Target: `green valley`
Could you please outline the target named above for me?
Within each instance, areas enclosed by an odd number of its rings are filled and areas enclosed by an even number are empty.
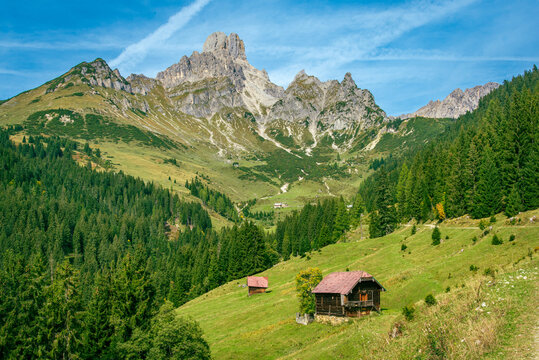
[[[301,70],[285,88],[271,81],[267,71],[253,66],[247,59],[245,44],[236,33],[212,32],[199,50],[149,77],[136,73],[126,77],[110,66],[125,63],[124,53],[108,63],[103,58],[82,62],[48,82],[0,102],[0,358],[97,359],[535,359],[538,353],[539,291],[539,71],[536,66],[500,84],[492,82],[453,92],[408,114],[390,116],[377,103],[370,90],[359,87],[349,71],[339,80],[322,80]],[[168,21],[181,21],[202,9],[209,1],[197,0]],[[393,54],[379,48],[374,55],[367,51],[362,56],[382,57],[392,75]],[[296,289],[302,290],[302,317],[315,321],[303,326],[294,319],[300,308]],[[339,63],[350,48],[331,52],[331,62]],[[401,94],[405,85],[391,84],[401,102],[413,94]],[[180,29],[168,23],[149,38]],[[382,21],[353,21],[386,29]],[[357,77],[368,84],[368,68]],[[137,51],[145,39],[124,51]],[[447,71],[447,83],[457,70]],[[402,25],[417,22],[405,17]],[[353,65],[351,57],[340,65]],[[479,79],[471,77],[457,86]],[[292,51],[304,53],[302,45]]]
[[[512,225],[506,217],[498,216],[489,234],[484,236],[478,220],[456,219],[440,225],[443,242],[437,246],[431,245],[432,224],[420,225],[416,234],[411,236],[411,226],[403,227],[391,235],[374,239],[360,239],[360,229],[349,234],[343,242],[325,247],[319,251],[278,264],[259,275],[268,277],[270,292],[248,297],[244,278],[230,282],[184,305],[177,310],[178,314],[196,319],[204,330],[215,357],[221,359],[323,359],[346,358],[405,359],[413,358],[520,359],[534,357],[534,352],[525,348],[523,352],[507,352],[501,348],[517,341],[533,341],[533,334],[528,334],[516,325],[520,322],[534,324],[539,320],[534,309],[537,304],[539,225],[528,220],[539,213],[534,211],[518,215],[517,225]],[[388,290],[382,294],[382,311],[336,326],[316,322],[306,326],[296,324],[295,317],[298,307],[294,280],[297,273],[310,267],[319,267],[325,275],[333,271],[363,270],[373,274]],[[416,306],[416,319],[407,322],[400,313],[405,305]],[[428,308],[423,300],[427,294],[434,294],[439,304],[434,308]],[[388,335],[396,325],[403,333],[394,339]],[[490,244],[494,233],[504,241],[498,246]],[[515,235],[515,240],[509,241],[510,235]],[[403,243],[408,247],[401,251]],[[470,271],[472,265],[478,268]]]

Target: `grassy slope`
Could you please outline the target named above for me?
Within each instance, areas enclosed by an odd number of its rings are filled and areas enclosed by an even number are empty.
[[[308,258],[295,258],[277,265],[261,274],[269,277],[271,293],[247,297],[243,279],[231,282],[178,308],[178,314],[190,316],[199,321],[217,359],[290,358],[361,358],[366,355],[376,358],[399,358],[398,353],[413,357],[412,351],[425,342],[423,322],[437,324],[434,309],[420,310],[418,320],[384,351],[371,353],[373,348],[385,348],[389,343],[387,333],[394,323],[402,320],[401,309],[404,305],[421,301],[429,293],[435,294],[441,303],[439,314],[449,314],[454,311],[465,316],[477,314],[468,310],[478,301],[486,301],[488,292],[481,293],[481,298],[473,299],[480,274],[489,267],[498,271],[498,276],[530,262],[527,253],[539,245],[539,226],[527,223],[527,218],[539,211],[522,214],[524,225],[510,226],[502,215],[492,230],[504,239],[504,245],[491,245],[492,233],[481,239],[477,221],[467,220],[448,222],[440,226],[443,238],[450,237],[437,247],[431,245],[431,227],[420,226],[416,235],[410,237],[410,228],[406,227],[384,238],[359,240],[359,232],[352,233],[347,242],[329,246]],[[297,307],[294,286],[294,275],[307,267],[319,267],[325,275],[333,271],[364,270],[373,274],[388,290],[382,297],[382,315],[374,315],[337,327],[315,323],[308,326],[296,325],[294,317]],[[448,334],[460,334],[469,340],[461,342],[463,349],[456,347],[459,342],[449,343],[447,351],[465,354],[457,357],[472,358],[494,349],[499,350],[489,355],[493,358],[511,357],[511,351],[507,349],[515,332],[514,325],[504,320],[504,314],[498,316],[493,312],[489,319],[462,318],[460,322],[468,325],[459,330],[449,329]],[[472,324],[481,324],[502,331],[506,338],[491,336],[491,341]],[[521,298],[515,293],[505,299],[511,303],[507,306],[515,315],[513,320],[522,318],[523,311],[513,297]],[[537,281],[520,284],[523,293],[537,290]],[[528,343],[524,340],[516,354],[522,354]],[[471,264],[480,267],[476,275],[469,270]],[[516,234],[515,242],[507,242],[510,234]],[[451,324],[452,318],[448,317],[439,324]],[[403,241],[408,247],[405,253],[400,250]],[[480,240],[474,245],[472,239],[476,235]],[[447,295],[443,292],[448,286],[452,289]],[[529,301],[535,297],[525,296],[524,300]],[[536,318],[527,321],[532,324]],[[535,257],[532,262],[537,266]]]
[[[76,84],[68,88],[60,88],[53,92],[47,93],[48,84],[20,94],[0,107],[0,126],[23,123],[30,115],[38,111],[50,109],[70,109],[81,114],[92,113],[101,114],[119,124],[131,124],[144,130],[151,129],[188,147],[168,150],[142,146],[133,141],[128,144],[97,139],[101,148],[119,168],[132,175],[164,184],[172,174],[177,176],[177,182],[192,178],[197,172],[209,176],[212,180],[212,187],[227,194],[233,201],[243,201],[255,198],[267,198],[265,202],[256,205],[253,211],[269,211],[274,202],[284,201],[297,208],[318,197],[342,195],[347,198],[352,198],[367,172],[369,161],[390,151],[398,153],[400,144],[420,143],[443,130],[440,120],[415,120],[404,123],[398,134],[387,134],[374,152],[364,152],[357,148],[353,152],[340,154],[343,160],[338,164],[348,176],[329,177],[324,174],[310,181],[294,180],[305,175],[289,162],[293,160],[310,172],[309,167],[316,163],[333,163],[337,155],[329,143],[324,146],[320,145],[311,157],[303,155],[303,160],[282,157],[289,154],[273,154],[277,149],[268,141],[259,142],[245,120],[239,119],[227,122],[199,121],[172,111],[166,97],[158,88],[145,97],[98,87],[91,88],[84,84]],[[210,144],[210,131],[218,142],[227,143],[217,128],[225,133],[232,128],[234,135],[232,139],[252,150],[245,154],[230,152],[224,157],[217,156],[218,148]],[[151,108],[166,108],[168,112],[151,111],[147,116],[121,110],[115,104],[123,100],[130,100],[134,106],[146,100]],[[174,157],[185,166],[171,171],[170,165],[160,163],[164,157]],[[286,182],[290,182],[291,192],[280,194],[279,188]],[[233,161],[238,161],[242,169],[232,169]],[[281,177],[285,172],[291,171],[295,176]],[[250,180],[244,177],[251,174]],[[312,170],[316,173],[316,165]]]

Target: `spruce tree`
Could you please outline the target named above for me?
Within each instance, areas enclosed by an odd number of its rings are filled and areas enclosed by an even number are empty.
[[[472,214],[473,218],[481,218],[493,215],[500,211],[501,207],[501,200],[500,196],[501,190],[501,186],[499,178],[499,172],[496,166],[493,152],[491,148],[487,145],[482,158],[482,163],[480,167],[479,172],[476,192],[474,198]]]
[[[402,167],[400,172],[396,190],[396,196],[398,207],[398,215],[400,219],[405,219],[406,213],[406,206],[407,202],[406,195],[407,194],[406,189],[406,185],[408,181],[409,170],[405,162]]]
[[[441,234],[439,228],[436,226],[433,230],[431,237],[432,239],[432,245],[439,245],[440,243],[441,238]]]
[[[378,223],[378,229],[381,236],[391,233],[395,230],[398,222],[396,211],[393,205],[393,198],[389,186],[389,180],[383,166],[380,171],[380,175],[378,179],[377,194]]]
[[[360,223],[362,214],[365,212],[365,208],[363,200],[359,191],[356,195],[350,214],[350,222],[353,227],[357,227]]]
[[[505,214],[509,217],[515,216],[517,214],[521,211],[522,207],[522,200],[521,200],[519,192],[516,186],[513,186],[513,187],[507,199],[507,203],[505,207]]]

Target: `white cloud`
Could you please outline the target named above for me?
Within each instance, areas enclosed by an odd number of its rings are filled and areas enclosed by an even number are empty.
[[[2,68],[0,68],[0,74],[5,75],[9,75],[24,76],[25,74],[26,73],[21,71],[8,69]]]
[[[212,0],[195,0],[193,3],[183,8],[177,13],[170,17],[168,21],[153,32],[141,40],[128,46],[121,54],[110,62],[110,66],[119,67],[124,70],[132,67],[145,58],[149,51],[156,47],[161,46],[175,33],[183,27],[201,10]]]
[[[272,78],[281,80],[287,78],[294,67],[298,70],[306,68],[318,76],[324,77],[335,73],[336,69],[352,61],[392,58],[386,54],[379,54],[383,47],[398,39],[406,33],[415,29],[453,14],[479,0],[427,1],[413,1],[405,5],[387,9],[360,9],[353,13],[325,14],[325,21],[320,21],[321,27],[320,32],[327,28],[328,24],[334,24],[335,33],[343,32],[349,34],[338,38],[328,45],[321,47],[316,45],[299,47],[294,49],[278,47],[274,49],[270,47],[263,50],[269,52],[277,52],[282,51],[293,52],[294,63],[290,63],[283,67],[267,71]],[[426,57],[440,57],[439,53],[423,50],[421,56]],[[406,56],[412,56],[414,50],[410,50]],[[310,28],[314,32],[318,31],[314,28]],[[310,20],[310,24],[317,23]],[[401,58],[405,54],[400,54]]]

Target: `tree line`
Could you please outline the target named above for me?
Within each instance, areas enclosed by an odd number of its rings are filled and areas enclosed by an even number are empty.
[[[157,358],[174,357],[167,338],[172,333],[189,341],[184,350],[192,345],[201,359],[210,355],[197,323],[175,318],[168,308],[177,306],[228,281],[264,270],[279,260],[279,255],[270,246],[268,236],[257,225],[247,222],[217,232],[212,229],[210,217],[200,204],[183,201],[170,191],[119,172],[99,172],[78,164],[73,158],[83,159],[90,151],[65,138],[33,136],[17,146],[9,139],[10,131],[0,131],[0,272],[0,357],[61,358]],[[176,222],[186,225],[176,238],[168,238],[167,225]]]
[[[387,162],[360,186],[359,193],[365,200],[367,209],[371,212],[371,233],[375,237],[384,235],[394,230],[397,223],[414,219],[421,221],[457,217],[467,214],[474,218],[486,218],[502,211],[508,216],[539,207],[539,73],[536,66],[531,70],[503,84],[481,100],[478,109],[459,118],[440,138],[433,141],[422,150],[408,155],[398,160]]]
[[[277,222],[273,243],[275,249],[285,260],[293,256],[303,256],[309,252],[339,241],[350,228],[359,225],[364,208],[361,198],[358,196],[355,201],[352,208],[348,208],[346,203],[342,197],[338,198],[332,198],[317,202],[316,204],[307,204],[299,211],[295,211],[284,219]]]
[[[190,190],[191,195],[200,198],[203,202],[206,205],[221,215],[234,222],[239,221],[239,217],[233,202],[232,202],[228,196],[218,191],[211,189],[206,185],[197,177],[196,177],[190,181],[186,180],[185,187]]]

